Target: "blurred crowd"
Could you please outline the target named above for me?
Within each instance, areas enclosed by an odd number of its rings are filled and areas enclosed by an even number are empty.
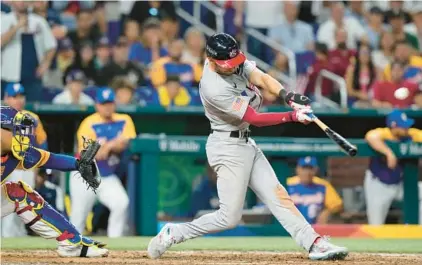
[[[50,102],[64,104],[92,104],[97,88],[106,86],[115,89],[117,104],[128,104],[172,106],[200,105],[197,88],[205,58],[204,49],[206,37],[200,28],[188,24],[177,15],[177,7],[192,14],[193,2],[127,1],[1,1],[2,19],[2,88],[9,83],[21,83],[25,89],[28,101]],[[345,79],[348,107],[405,108],[422,108],[422,98],[419,86],[422,81],[422,43],[422,5],[416,1],[395,1],[209,1],[224,12],[224,30],[237,38],[251,56],[271,66],[268,72],[284,84],[317,100],[322,97],[315,97],[315,89],[321,71],[325,70]],[[286,52],[270,48],[264,39],[257,39],[247,34],[248,29],[256,30],[295,54],[296,74],[291,76],[291,58]],[[341,96],[339,82],[322,77],[321,95],[335,102],[339,102]],[[204,9],[201,14],[202,23],[210,28],[216,28],[217,17]],[[265,94],[265,105],[282,104],[271,95]],[[279,77],[283,74],[296,80],[290,84],[284,79]]]
[[[51,102],[57,104],[78,104],[89,105],[94,103],[96,91],[101,87],[112,87],[116,94],[116,103],[120,105],[132,104],[169,106],[171,105],[184,106],[200,104],[197,89],[198,83],[201,76],[205,41],[203,33],[193,27],[187,28],[181,36],[173,2],[136,2],[62,1],[58,2],[46,1],[2,1],[2,88],[11,83],[19,83],[24,87],[27,101]],[[120,5],[121,11],[116,10]]]

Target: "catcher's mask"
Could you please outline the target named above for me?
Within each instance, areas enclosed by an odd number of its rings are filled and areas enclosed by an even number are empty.
[[[35,140],[35,128],[36,122],[34,118],[28,114],[20,112],[17,112],[13,119],[13,123],[12,130],[13,136],[19,144],[18,146],[14,145],[12,147],[17,154],[22,157],[27,157],[27,152],[34,142]]]

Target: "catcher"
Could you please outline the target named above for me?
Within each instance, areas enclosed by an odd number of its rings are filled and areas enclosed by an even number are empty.
[[[68,220],[55,210],[35,191],[23,181],[13,182],[6,181],[7,177],[16,169],[27,170],[37,168],[46,168],[64,171],[78,171],[87,184],[94,192],[99,187],[101,179],[97,174],[97,168],[94,157],[101,145],[94,141],[86,141],[86,145],[79,160],[71,156],[52,153],[34,147],[35,139],[34,130],[35,120],[28,114],[23,113],[7,106],[1,106],[1,218],[15,212],[27,226],[40,236],[49,239],[56,239],[58,243],[57,253],[63,257],[106,257],[109,251],[104,248],[104,244],[82,236]]]

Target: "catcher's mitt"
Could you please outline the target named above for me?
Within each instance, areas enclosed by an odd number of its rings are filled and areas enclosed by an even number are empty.
[[[89,189],[90,188],[95,192],[101,183],[101,179],[95,159],[94,159],[101,146],[97,141],[92,140],[88,140],[83,137],[84,144],[84,148],[81,152],[80,157],[77,161],[77,168],[82,177],[87,184]]]

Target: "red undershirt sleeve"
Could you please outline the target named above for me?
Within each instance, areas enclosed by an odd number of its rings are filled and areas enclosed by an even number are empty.
[[[269,126],[280,124],[282,123],[291,122],[293,118],[292,116],[292,112],[274,113],[259,113],[255,111],[252,107],[248,106],[246,111],[242,119],[243,121],[248,122],[248,123],[258,127]]]

